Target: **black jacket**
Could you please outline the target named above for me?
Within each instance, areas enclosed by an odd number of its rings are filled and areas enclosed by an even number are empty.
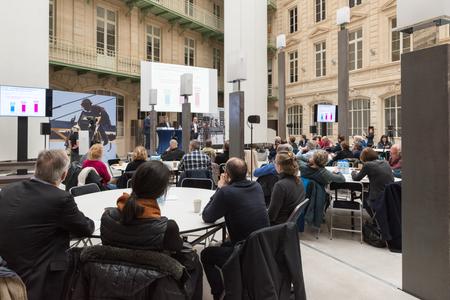
[[[128,163],[126,167],[125,172],[129,172],[136,171],[139,166],[143,163],[147,161],[145,160],[134,160],[129,163]]]
[[[28,299],[32,300],[51,299],[61,300],[63,278],[67,265],[68,259],[66,251],[69,247],[70,233],[79,236],[88,236],[94,231],[94,223],[79,211],[73,198],[70,194],[54,186],[33,179],[28,181],[22,181],[8,186],[0,191],[0,254],[8,263],[9,267],[21,277],[27,287]]]
[[[161,159],[164,161],[180,161],[184,155],[185,153],[185,152],[177,148],[177,149],[166,151],[161,155]]]
[[[268,207],[270,203],[271,199],[272,192],[275,185],[279,179],[278,175],[268,174],[257,178],[257,182],[260,184],[263,191],[264,196],[266,205]]]
[[[204,209],[202,214],[203,220],[207,223],[212,223],[221,218],[225,217],[226,226],[230,236],[231,242],[234,244],[245,239],[254,231],[269,226],[269,221],[263,193],[259,183],[243,180],[221,188],[216,190],[215,194],[211,198],[209,202]]]
[[[369,179],[369,195],[367,200],[370,206],[373,201],[374,201],[380,197],[384,190],[386,185],[394,182],[394,177],[391,169],[387,161],[383,160],[377,160],[364,163],[363,167],[360,172],[354,171],[352,173],[352,180],[359,181],[367,175]]]
[[[110,208],[105,210],[102,216],[100,230],[101,234],[101,238],[103,245],[108,245],[112,246],[140,250],[148,250],[161,251],[165,250],[172,251],[180,251],[183,246],[183,242],[179,234],[179,229],[177,225],[173,220],[168,220],[165,216],[159,219],[151,218],[146,218],[136,219],[132,224],[126,225],[121,224],[121,214],[117,208]]]
[[[401,252],[402,250],[401,209],[401,182],[388,184],[380,197],[380,198],[373,202],[372,203],[372,208],[376,213],[375,217],[380,228],[383,238],[387,243],[390,250],[394,252]]]
[[[129,300],[149,300],[153,299],[158,300],[176,300],[187,299],[184,287],[184,282],[188,276],[184,267],[176,260],[162,253],[150,251],[133,250],[106,246],[94,246],[83,249],[80,257],[81,265],[80,276],[75,280],[74,291],[70,298],[71,300],[114,300],[118,299]]]
[[[217,153],[216,157],[215,158],[214,162],[219,165],[223,164],[227,162],[229,158],[229,151],[225,151],[222,153]]]
[[[281,299],[279,300],[290,299],[292,282],[294,289],[295,300],[301,300],[306,299],[302,268],[302,264],[298,236],[298,229],[294,223],[285,223],[256,231],[250,235],[246,241],[235,246],[233,253],[222,269],[225,285],[225,299],[230,300],[251,299],[266,300]]]

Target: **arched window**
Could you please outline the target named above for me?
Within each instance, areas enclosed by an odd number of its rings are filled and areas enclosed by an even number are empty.
[[[370,99],[355,99],[350,101],[349,102],[349,123],[350,135],[362,135],[365,131],[366,133],[370,124]]]
[[[385,118],[384,122],[385,126],[385,132],[387,132],[390,126],[392,126],[394,137],[401,137],[401,95],[395,95],[384,99],[384,106]]]
[[[91,91],[87,91],[87,93],[90,93],[98,95],[115,96],[116,98],[116,133],[117,137],[123,137],[124,135],[124,119],[125,115],[124,96],[110,91],[100,90],[95,90]]]
[[[288,134],[291,135],[295,135],[297,136],[302,134],[302,130],[303,130],[302,126],[303,122],[303,107],[300,105],[296,105],[288,108],[287,123],[288,124],[292,124],[292,127],[288,127]]]

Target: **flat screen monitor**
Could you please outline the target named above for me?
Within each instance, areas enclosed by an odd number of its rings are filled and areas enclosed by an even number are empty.
[[[337,111],[338,113],[337,107],[336,105],[318,104],[315,108],[315,118],[316,122],[322,123],[326,123],[337,122],[338,120],[338,116]]]
[[[11,86],[0,86],[0,116],[21,117],[47,117],[51,116],[52,106],[52,94],[51,90],[40,88],[21,87]]]

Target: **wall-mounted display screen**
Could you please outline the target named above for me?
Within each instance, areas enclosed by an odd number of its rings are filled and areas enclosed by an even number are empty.
[[[337,106],[335,105],[328,105],[320,104],[316,106],[316,122],[337,122]]]
[[[11,86],[0,86],[0,116],[23,117],[43,117],[51,115],[52,100],[51,91],[46,89],[40,88],[19,87]]]

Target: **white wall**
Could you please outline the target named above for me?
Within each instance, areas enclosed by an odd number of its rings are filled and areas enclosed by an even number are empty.
[[[48,37],[49,4],[48,0],[19,1],[9,1],[1,0],[0,5],[0,85],[10,85],[48,88],[49,80]],[[0,118],[0,160],[17,160],[17,118]],[[29,118],[28,125],[28,158],[36,158],[38,152],[44,148],[44,139],[40,134],[40,127],[39,123],[48,121],[48,118]]]
[[[254,143],[267,142],[267,35],[267,2],[260,0],[224,0],[225,32],[225,38],[224,49],[225,55],[224,74],[227,74],[227,69],[230,52],[238,50],[242,51],[246,58],[246,68],[247,80],[240,85],[245,94],[245,108],[244,115],[246,120],[248,115],[260,115],[261,119],[261,124],[254,126]],[[233,91],[232,84],[225,83],[225,116],[226,130],[228,130],[229,97],[229,93]],[[250,143],[250,130],[246,125],[245,130],[245,142]]]

